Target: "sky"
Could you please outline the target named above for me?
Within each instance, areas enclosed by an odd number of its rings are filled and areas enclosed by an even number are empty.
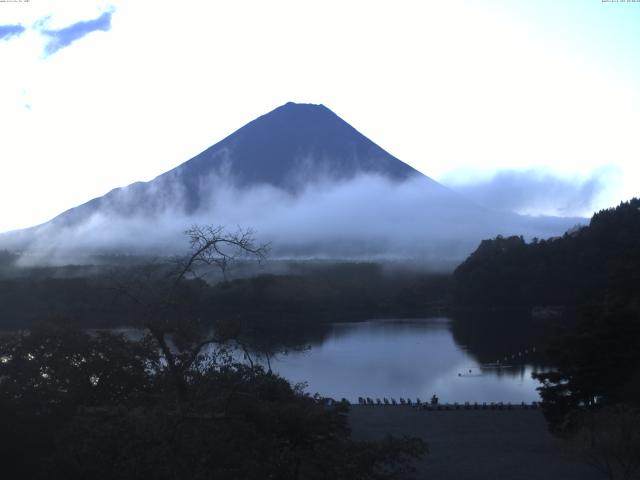
[[[640,194],[640,2],[610,2],[601,0],[369,1],[195,1],[190,2],[33,0],[0,4],[0,232],[41,223],[67,209],[135,181],[147,181],[185,161],[255,118],[289,101],[324,104],[387,151],[426,174],[482,204],[532,214],[585,215]]]

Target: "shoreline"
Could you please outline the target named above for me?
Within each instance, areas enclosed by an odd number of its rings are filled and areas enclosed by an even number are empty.
[[[440,403],[434,404],[422,402],[418,403],[411,401],[407,402],[402,399],[398,402],[392,398],[386,403],[378,399],[374,400],[368,397],[357,403],[350,403],[351,407],[359,407],[363,408],[382,407],[395,408],[400,407],[409,408],[422,411],[453,411],[486,410],[538,410],[541,403],[536,401],[515,403],[507,402],[466,402],[462,403],[456,402]]]

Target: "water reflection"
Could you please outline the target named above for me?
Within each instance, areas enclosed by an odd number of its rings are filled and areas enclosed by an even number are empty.
[[[454,341],[464,349],[469,351],[481,363],[507,363],[517,367],[521,367],[526,364],[542,367],[545,363],[544,353],[545,347],[550,341],[554,326],[543,320],[533,320],[528,312],[508,310],[502,311],[493,311],[471,310],[467,311],[456,312],[454,320],[451,324]]]
[[[530,376],[537,367],[523,359],[507,368],[484,365],[494,359],[502,352],[477,357],[454,341],[453,324],[448,318],[407,321],[374,321],[333,325],[324,341],[314,344],[309,351],[287,353],[271,360],[273,369],[293,382],[307,381],[309,392],[354,401],[361,395],[374,398],[393,397],[406,397],[427,399],[436,393],[443,402],[528,402],[540,399],[536,390],[538,384]]]

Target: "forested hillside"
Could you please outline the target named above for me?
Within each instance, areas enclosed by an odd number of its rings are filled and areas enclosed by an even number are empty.
[[[607,293],[613,290],[619,294],[635,296],[636,303],[640,290],[640,199],[635,198],[627,202],[621,203],[618,207],[597,212],[592,218],[588,226],[577,228],[560,237],[543,240],[534,239],[528,243],[521,237],[498,237],[492,240],[484,240],[477,250],[454,271],[455,301],[458,305],[473,306],[520,306],[553,305],[577,306],[587,301],[602,301]]]

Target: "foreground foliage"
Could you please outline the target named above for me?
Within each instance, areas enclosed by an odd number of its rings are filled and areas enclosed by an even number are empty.
[[[570,439],[570,446],[574,453],[586,463],[601,473],[603,477],[612,480],[632,480],[640,477],[640,413],[637,409],[624,405],[616,405],[598,409],[591,409],[582,413],[581,426]]]
[[[421,440],[389,438],[379,443],[358,442],[351,439],[347,419],[348,405],[310,396],[281,378],[258,367],[235,362],[223,351],[218,350],[199,355],[197,362],[183,372],[182,392],[178,397],[174,380],[151,335],[134,342],[121,335],[104,333],[88,334],[62,323],[42,325],[30,332],[2,338],[0,345],[0,413],[1,437],[0,456],[6,478],[122,479],[149,478],[159,479],[252,478],[312,479],[316,478],[373,479],[396,478],[401,473],[411,470],[411,462],[425,453],[426,447]]]
[[[9,478],[84,479],[266,479],[392,479],[411,470],[411,461],[425,454],[426,446],[420,439],[387,439],[380,443],[356,442],[351,437],[347,420],[348,404],[305,394],[301,386],[295,386],[252,361],[250,349],[243,342],[243,322],[207,322],[199,305],[208,298],[206,284],[201,277],[212,266],[225,271],[237,256],[250,255],[262,260],[268,248],[254,243],[252,232],[242,230],[229,234],[221,227],[195,226],[187,232],[192,250],[184,258],[176,259],[173,268],[152,264],[134,274],[114,279],[115,289],[130,301],[139,324],[146,333],[138,340],[107,332],[90,333],[57,321],[0,339],[0,439],[0,459]],[[238,362],[233,356],[240,346],[250,364]]]
[[[640,407],[640,373],[638,369],[640,362],[640,311],[633,308],[596,306],[583,309],[577,325],[565,328],[548,353],[556,369],[533,374],[542,384],[539,389],[543,402],[543,409],[552,431],[559,433],[570,433],[582,427],[585,410],[597,410],[606,406],[621,405]]]

